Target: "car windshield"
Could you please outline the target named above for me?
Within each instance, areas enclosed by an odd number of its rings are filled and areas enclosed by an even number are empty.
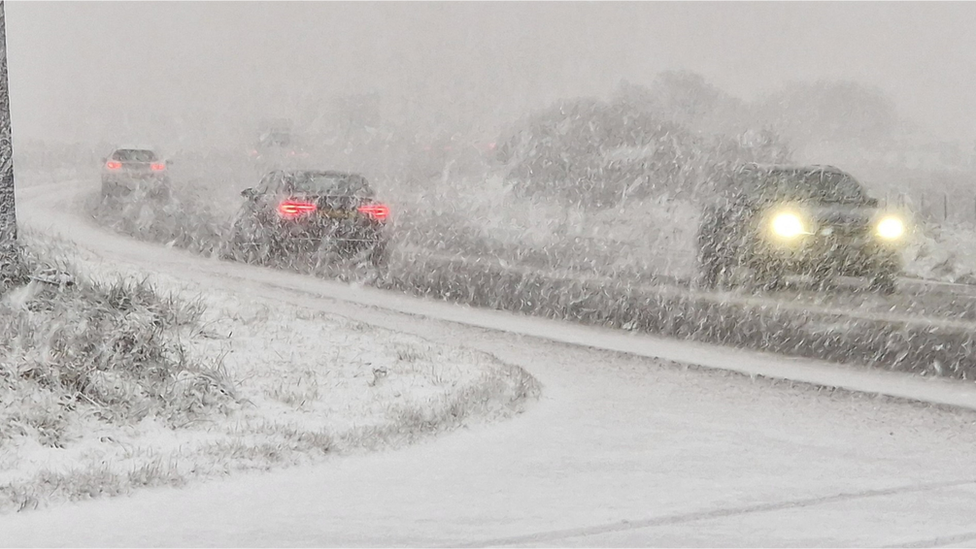
[[[121,149],[114,152],[112,158],[115,160],[127,162],[152,162],[158,159],[152,150],[134,149]]]
[[[826,202],[851,203],[859,203],[866,202],[867,198],[861,185],[852,177],[846,174],[827,170],[779,169],[764,173],[758,180],[760,196],[776,199],[812,200]]]
[[[372,197],[372,191],[364,177],[353,174],[313,173],[303,173],[293,174],[286,179],[286,189],[290,192],[299,192],[318,195],[343,196]]]

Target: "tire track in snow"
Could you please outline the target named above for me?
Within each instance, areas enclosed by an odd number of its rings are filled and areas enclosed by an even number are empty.
[[[493,547],[545,542],[553,542],[570,538],[581,537],[687,523],[715,519],[803,508],[848,501],[931,491],[966,486],[976,486],[976,480],[952,481],[843,493],[826,496],[735,507],[719,508],[711,510],[669,515],[632,521],[626,520],[606,525],[547,531],[503,538],[497,538],[471,543],[450,544],[454,547]],[[906,545],[897,545],[891,547],[919,547],[939,545],[944,545],[976,539],[976,532],[952,537],[926,540]]]
[[[902,544],[891,545],[883,546],[887,548],[913,548],[936,547],[942,547],[965,543],[976,540],[976,532],[969,532],[950,536],[944,536],[915,541]]]

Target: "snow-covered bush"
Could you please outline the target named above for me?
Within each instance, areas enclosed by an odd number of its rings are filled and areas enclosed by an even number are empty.
[[[620,100],[608,102],[592,99],[561,102],[529,117],[517,125],[499,147],[498,160],[504,164],[506,176],[516,194],[523,197],[542,197],[570,204],[599,208],[619,205],[628,201],[663,196],[694,199],[707,190],[703,185],[718,171],[740,162],[784,162],[790,159],[790,150],[777,136],[765,130],[727,134],[695,132],[657,112],[646,110],[639,105]]]
[[[204,417],[233,403],[233,388],[218,368],[188,360],[180,340],[181,332],[193,327],[202,313],[201,305],[158,294],[148,282],[120,280],[104,285],[74,280],[61,274],[41,270],[35,258],[27,258],[33,273],[29,283],[9,290],[0,301],[0,402],[0,447],[15,437],[29,437],[43,445],[61,447],[68,443],[72,424],[92,415],[105,422],[129,424],[150,417],[176,425]]]
[[[93,196],[89,204],[89,212],[100,224],[117,231],[143,240],[160,243],[208,255],[215,254],[226,236],[230,223],[230,217],[215,209],[211,200],[192,200],[185,196],[175,194],[164,199],[134,194],[123,198],[101,199]]]

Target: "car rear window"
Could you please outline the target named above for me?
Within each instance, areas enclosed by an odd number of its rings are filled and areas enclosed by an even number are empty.
[[[365,178],[361,176],[353,174],[300,173],[291,175],[286,178],[286,187],[289,192],[298,192],[318,195],[371,197],[373,192]]]
[[[275,146],[282,147],[291,145],[293,142],[293,136],[287,133],[274,132],[274,133],[263,135],[259,140],[259,145],[264,146]]]
[[[154,152],[150,150],[132,149],[121,149],[114,152],[112,156],[113,160],[132,162],[153,162],[157,160],[157,158]]]

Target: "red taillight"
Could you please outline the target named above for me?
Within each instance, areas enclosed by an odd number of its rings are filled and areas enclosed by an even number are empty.
[[[106,168],[110,170],[116,170],[121,168],[122,167],[122,163],[117,161],[108,161],[106,164]]]
[[[152,163],[150,167],[152,171],[165,171],[166,167],[165,163]]]
[[[383,204],[369,204],[358,207],[358,211],[377,221],[384,221],[389,217],[390,211],[389,207]]]
[[[299,201],[287,200],[280,203],[277,208],[280,215],[285,218],[293,218],[301,215],[315,212],[317,210],[317,206],[313,203]]]

